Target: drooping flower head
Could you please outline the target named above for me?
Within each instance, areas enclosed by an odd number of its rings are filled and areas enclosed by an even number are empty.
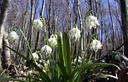
[[[8,36],[9,43],[10,41],[11,43],[14,42],[18,41],[19,37],[17,33],[15,31],[11,31]]]
[[[99,24],[97,17],[96,17],[92,15],[91,14],[88,18],[87,16],[86,22],[85,20],[86,26],[90,29],[95,28],[100,25]]]
[[[41,49],[41,53],[46,55],[51,54],[52,50],[52,48],[50,46],[46,45],[44,45]]]
[[[53,47],[57,45],[57,40],[54,38],[49,38],[48,41],[51,47],[52,46]]]
[[[49,43],[51,47],[55,47],[57,44],[57,35],[56,34],[52,34],[48,40],[48,44]]]
[[[100,41],[95,39],[91,42],[90,47],[90,48],[96,52],[103,47],[102,46],[102,45]]]
[[[76,41],[80,39],[81,33],[80,35],[81,31],[77,28],[72,28],[69,32],[69,38],[72,40]]]
[[[82,63],[82,59],[79,55],[78,60],[77,59],[77,58],[74,59],[74,63],[76,63],[78,61],[78,63]]]
[[[57,38],[57,34],[53,34],[49,37],[52,38],[58,39]]]
[[[33,53],[32,54],[33,58],[37,61],[39,59],[39,55],[35,52]]]
[[[43,26],[43,24],[40,19],[36,19],[33,21],[33,25],[37,30],[41,30],[41,29]]]

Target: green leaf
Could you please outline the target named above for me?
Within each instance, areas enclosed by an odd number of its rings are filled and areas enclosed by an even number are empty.
[[[57,43],[58,47],[57,45],[58,55],[58,66],[60,70],[59,69],[59,73],[61,73],[62,77],[66,79],[70,79],[70,77],[72,76],[72,72],[71,68],[72,70],[71,66],[72,68],[71,63],[71,59],[70,48],[68,35],[65,33],[64,34],[60,33],[59,32],[58,41],[58,45]]]
[[[4,75],[0,76],[0,81],[15,81],[24,82],[28,82],[20,79],[14,78],[7,76],[2,76]]]
[[[26,44],[25,44],[29,51],[30,56],[31,54],[32,59],[34,62],[35,64],[36,62],[32,55],[32,49],[30,47],[29,43],[26,38],[25,35],[25,34],[20,28],[20,31],[23,37],[26,42]]]
[[[62,43],[63,43],[62,40],[62,33],[60,32],[58,36],[57,43],[57,52],[58,56],[57,54],[58,58],[57,57],[58,61],[62,63],[63,62],[63,58],[62,47],[63,46]]]
[[[72,70],[70,69],[72,69],[71,65],[72,61],[71,60],[70,47],[68,35],[65,33],[64,32],[63,39],[63,56],[64,64],[66,68],[66,70],[69,76],[72,74]]]
[[[116,65],[114,64],[102,63],[85,63],[81,64],[81,66],[79,68],[79,70],[85,70],[94,69],[98,67],[99,68],[104,68],[110,66],[118,68],[116,69],[121,69]]]
[[[107,74],[100,73],[96,74],[96,77],[92,79],[104,78],[111,78],[118,79],[118,77],[113,75]]]
[[[6,45],[3,46],[6,46],[8,48],[12,51],[18,54],[18,55],[24,59],[27,59],[24,55],[18,52],[12,48]]]
[[[76,80],[80,80],[84,78],[88,78],[88,76],[92,75],[95,71],[96,70],[105,68],[109,66],[114,67],[118,69],[119,69],[119,67],[113,64],[103,63],[93,63],[85,62],[81,64],[78,68],[73,71],[74,76],[73,79]],[[80,76],[83,74],[87,75],[84,77]],[[94,78],[97,77],[96,75]],[[85,74],[86,73],[88,74]],[[109,77],[109,74],[108,75]]]
[[[32,67],[36,67],[35,68],[39,73],[40,77],[46,82],[50,82],[50,78],[49,78],[48,74],[45,73],[42,68],[37,66],[33,61],[29,61]]]

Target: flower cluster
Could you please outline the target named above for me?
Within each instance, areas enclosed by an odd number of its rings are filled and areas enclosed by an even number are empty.
[[[80,36],[81,31],[77,28],[72,28],[69,32],[69,37],[71,40],[76,41],[80,39],[81,35]]]
[[[100,41],[95,39],[91,42],[90,47],[90,48],[96,52],[103,47],[102,46],[102,45]]]
[[[11,43],[14,42],[18,41],[19,37],[17,33],[15,31],[11,31],[8,36],[9,43],[10,41]]]
[[[87,17],[86,22],[85,22],[87,27],[90,29],[95,28],[100,25],[99,24],[97,17],[90,15],[91,16]]]
[[[33,25],[37,30],[41,30],[41,29],[43,26],[43,24],[40,19],[36,19],[33,21]]]

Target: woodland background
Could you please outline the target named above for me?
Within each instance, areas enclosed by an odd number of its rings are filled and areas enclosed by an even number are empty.
[[[46,43],[45,38],[45,33],[48,33],[49,37],[52,33],[60,32],[59,31],[65,32],[68,31],[75,26],[75,23],[77,25],[80,30],[84,29],[84,39],[87,39],[83,41],[84,46],[80,48],[85,52],[82,53],[86,54],[87,50],[86,47],[89,33],[87,30],[85,23],[85,19],[86,13],[88,13],[89,12],[97,17],[100,24],[98,28],[98,39],[102,42],[103,46],[102,50],[101,50],[97,53],[99,59],[105,56],[113,51],[115,51],[119,53],[128,57],[128,24],[127,18],[128,4],[128,0],[9,0],[9,6],[7,10],[7,15],[5,27],[5,31],[9,33],[11,29],[12,30],[17,30],[18,28],[22,28],[25,32],[26,35],[29,40],[31,48],[36,49],[34,48],[39,48],[44,44]],[[32,20],[39,18],[41,17],[45,22],[43,28],[39,33],[34,29],[30,28],[33,26],[31,26]],[[17,45],[12,45],[11,47],[21,52],[26,52],[26,49],[25,42],[22,38],[17,42],[19,43],[13,43]],[[128,80],[128,76],[126,75],[127,71],[126,70],[128,69],[122,69],[121,75],[122,74],[121,78],[123,77],[120,82],[125,82]],[[18,58],[16,54],[12,54],[14,55],[14,61],[18,61]],[[37,38],[39,38],[38,40],[37,42]],[[91,33],[94,31],[90,32]],[[37,44],[35,43],[38,42]]]

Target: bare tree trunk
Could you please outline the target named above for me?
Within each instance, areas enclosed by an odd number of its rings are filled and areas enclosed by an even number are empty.
[[[40,13],[40,16],[43,16],[44,12],[45,4],[45,0],[42,0],[42,5]]]
[[[27,38],[29,42],[29,46],[31,47],[32,41],[32,35],[33,31],[32,27],[32,23],[34,16],[34,0],[31,0],[31,7],[30,18],[30,22],[28,32],[28,37]],[[29,51],[30,53],[29,49],[28,48],[27,57],[29,61],[29,58],[30,54]],[[29,65],[28,61],[26,61],[26,65]]]
[[[74,6],[73,4],[74,10],[74,24],[77,24],[78,18],[77,20],[78,12],[78,0],[74,0]]]
[[[93,13],[92,10],[92,0],[89,0],[89,7],[91,11],[91,15]]]
[[[114,30],[113,23],[112,14],[111,10],[110,1],[108,0],[108,4],[109,10],[110,18],[112,25],[111,27],[112,31],[112,50],[114,50],[114,45],[115,47],[114,42]]]
[[[32,32],[33,31],[32,26],[32,21],[34,17],[34,0],[31,0],[31,9],[30,18],[30,22],[28,35],[28,39],[30,47],[31,47]]]
[[[7,15],[6,11],[8,3],[8,0],[0,0],[0,54],[2,54],[2,60],[3,58],[2,63],[3,69],[5,64],[8,66],[11,64],[7,61],[10,59],[10,52],[9,54],[7,53],[6,55],[6,50],[8,53],[8,49],[3,46],[4,42],[3,44],[4,38],[4,32],[5,34],[4,28],[6,16]],[[4,54],[2,53],[5,52]],[[4,60],[5,60],[5,61],[4,62]]]
[[[67,0],[68,12],[68,20],[67,31],[71,29],[71,11],[70,4],[70,0]]]
[[[0,23],[0,27],[2,25],[4,17],[5,14],[4,14],[8,4],[8,0],[0,0],[0,20],[1,18]]]
[[[8,4],[8,0],[0,0],[0,52],[1,54],[2,42],[4,30],[4,27],[2,25],[4,21],[5,14],[5,10],[6,10]]]
[[[51,19],[51,17],[50,19],[51,15],[51,0],[48,0],[48,1],[47,5],[48,3],[47,8],[49,9],[45,9],[48,11],[46,11],[47,15],[47,21],[46,25],[47,23],[48,33],[49,38],[51,33],[51,31],[50,33],[51,29],[51,23],[50,25]]]
[[[5,46],[9,46],[9,43],[7,38],[5,36],[3,39],[3,45],[2,58],[2,66],[5,70],[6,69],[11,65],[11,61],[10,58],[11,60],[10,56],[11,57],[10,53],[10,49],[7,47]]]
[[[55,23],[55,5],[54,1],[51,1],[51,25],[52,29],[51,27],[52,33],[54,33],[56,32]]]
[[[121,16],[121,20],[122,24],[121,27],[123,34],[124,48],[124,54],[127,58],[128,56],[128,36],[127,29],[128,31],[127,24],[127,18],[126,5],[126,0],[120,0],[120,4]],[[127,73],[127,69],[123,68],[119,73],[119,80],[116,82],[127,82],[128,78],[127,80],[128,76],[126,73]]]
[[[128,31],[127,24],[127,15],[126,8],[126,4],[125,0],[120,0],[120,3],[121,15],[122,26],[121,26],[123,34],[124,48],[124,54],[127,58],[128,56],[128,36],[127,29]]]

